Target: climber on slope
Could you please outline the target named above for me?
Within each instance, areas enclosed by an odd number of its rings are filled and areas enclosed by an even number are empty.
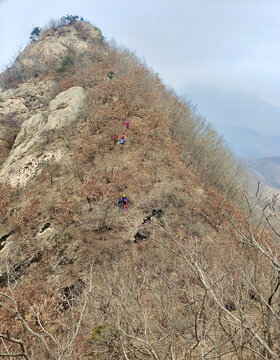
[[[130,124],[130,122],[128,120],[125,125],[127,130],[128,128],[129,130]]]
[[[121,138],[120,143],[122,146],[122,148],[126,140],[124,139],[126,138]]]
[[[118,137],[117,134],[115,134],[113,140],[114,140],[114,144],[117,145],[118,141]]]
[[[128,200],[125,194],[122,196],[122,200],[121,198],[123,209],[124,209],[128,211]]]
[[[121,146],[122,144],[122,149],[125,142],[126,142],[125,135],[124,133],[123,133],[120,138],[120,142],[119,142]]]

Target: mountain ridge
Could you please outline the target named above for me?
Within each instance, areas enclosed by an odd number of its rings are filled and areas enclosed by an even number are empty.
[[[97,359],[201,359],[201,354],[218,357],[263,354],[276,355],[278,347],[265,336],[278,337],[277,319],[261,312],[269,297],[273,298],[279,288],[271,295],[271,283],[276,284],[280,274],[262,250],[267,244],[274,251],[276,242],[268,234],[265,225],[253,228],[244,208],[243,194],[248,195],[242,174],[231,153],[215,130],[200,117],[192,105],[179,99],[173,91],[167,90],[159,77],[129,51],[107,43],[96,28],[87,23],[68,16],[69,24],[64,17],[59,25],[42,33],[38,40],[27,47],[15,63],[0,76],[2,84],[0,122],[5,137],[1,138],[0,251],[0,348],[5,357],[12,357],[11,352],[36,360]],[[69,46],[63,46],[63,52],[48,51],[66,37]],[[262,269],[269,271],[271,282],[267,283]],[[116,133],[118,141],[123,134],[125,145],[113,141]],[[128,198],[128,210],[122,205],[122,198]],[[271,302],[271,308],[276,311],[277,302]],[[232,325],[233,316],[238,328]],[[45,61],[51,52],[51,61]],[[81,52],[80,40],[85,51]],[[265,333],[254,329],[266,329]],[[259,215],[252,210],[249,214]],[[235,343],[244,345],[236,348]]]

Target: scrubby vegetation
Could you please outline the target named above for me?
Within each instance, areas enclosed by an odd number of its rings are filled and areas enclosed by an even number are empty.
[[[16,239],[13,251],[8,257],[5,270],[0,276],[0,336],[2,340],[0,357],[15,353],[27,359],[157,359],[279,359],[279,271],[276,199],[269,203],[257,194],[255,203],[248,199],[247,213],[237,207],[245,190],[242,175],[231,154],[215,131],[201,119],[194,107],[168,90],[157,76],[131,52],[99,39],[88,41],[88,50],[82,54],[72,52],[61,60],[62,71],[51,65],[44,75],[57,81],[61,92],[78,85],[86,92],[87,105],[78,121],[59,132],[51,131],[45,133],[44,153],[49,145],[68,153],[65,163],[46,158],[41,171],[22,190],[3,185],[0,194],[1,233],[0,248],[11,238]],[[126,132],[127,141],[123,148],[113,143],[113,135],[122,133],[127,119],[132,125]],[[123,211],[116,206],[117,199],[125,192],[129,199],[129,212]],[[87,36],[87,31],[79,21],[73,25],[83,41]]]
[[[61,64],[57,69],[57,72],[63,72],[67,70],[70,66],[74,64],[74,59],[71,55],[67,55],[62,59]]]

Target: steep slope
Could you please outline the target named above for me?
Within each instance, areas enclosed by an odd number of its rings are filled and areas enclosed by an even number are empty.
[[[262,247],[264,239],[271,242],[270,249],[274,250],[274,243],[266,237],[262,224],[255,230],[237,206],[242,185],[238,167],[220,137],[195,112],[191,105],[180,101],[154,74],[131,53],[105,43],[99,31],[83,21],[44,31],[39,39],[24,50],[13,67],[2,74],[1,125],[10,135],[8,144],[5,137],[1,142],[0,247],[0,336],[3,340],[1,351],[7,353],[18,350],[11,337],[21,338],[31,359],[148,359],[201,358],[201,352],[219,356],[231,353],[236,356],[266,351],[273,356],[276,348],[259,329],[268,328],[269,336],[277,336],[277,318],[268,324],[266,315],[260,316],[261,306],[255,306],[256,298],[265,300],[271,295],[270,284],[263,276],[263,268],[268,270],[273,285],[279,279],[277,268],[271,267],[269,259],[249,244],[252,232]],[[128,198],[128,211],[117,207],[117,200],[125,194]],[[124,131],[126,141],[123,146],[113,142],[114,133],[119,137]],[[255,315],[250,332],[247,322]],[[124,128],[127,121],[131,123],[129,129]],[[238,326],[232,326],[231,315]],[[20,61],[21,77],[17,76]]]

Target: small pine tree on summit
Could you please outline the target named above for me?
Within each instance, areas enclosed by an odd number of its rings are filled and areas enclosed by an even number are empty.
[[[69,15],[67,14],[66,16],[62,16],[61,19],[62,23],[66,25],[70,25],[73,24],[78,21],[79,17],[78,15]]]
[[[35,27],[30,34],[30,39],[32,43],[36,41],[40,35],[41,33],[41,28],[37,27]]]

